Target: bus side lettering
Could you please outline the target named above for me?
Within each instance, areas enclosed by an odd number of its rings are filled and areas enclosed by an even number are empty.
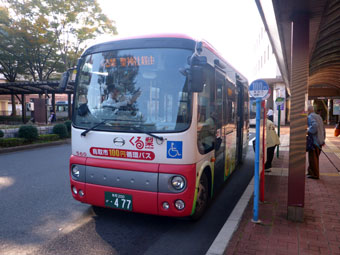
[[[136,159],[141,160],[154,160],[155,158],[155,154],[151,151],[139,151],[131,150],[115,149],[105,148],[91,147],[90,150],[90,154],[94,156],[98,156],[116,158]]]

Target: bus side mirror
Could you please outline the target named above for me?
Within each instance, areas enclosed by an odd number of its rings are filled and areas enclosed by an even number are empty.
[[[68,83],[69,77],[70,76],[68,71],[64,72],[59,83],[58,88],[59,90],[64,91],[65,91],[66,88]]]
[[[192,66],[191,69],[191,82],[190,87],[192,92],[202,92],[205,83],[205,79],[202,66]]]
[[[191,57],[189,62],[191,63],[188,63],[192,66],[198,65],[201,66],[205,66],[207,63],[207,57],[205,56],[201,56],[195,55]]]

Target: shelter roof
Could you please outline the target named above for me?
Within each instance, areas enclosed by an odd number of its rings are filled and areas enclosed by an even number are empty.
[[[265,0],[256,0],[258,8],[268,34],[283,78],[289,88],[291,77],[291,42],[292,18],[295,14],[302,13],[309,15],[309,96],[318,94],[322,96],[331,94],[334,97],[340,97],[340,0],[273,0],[269,1]]]
[[[0,83],[0,95],[21,94],[52,94],[50,93],[72,94],[73,92],[74,83],[73,82],[69,82],[65,91],[61,90],[59,87],[59,81],[40,81],[38,82],[20,82],[4,83]]]

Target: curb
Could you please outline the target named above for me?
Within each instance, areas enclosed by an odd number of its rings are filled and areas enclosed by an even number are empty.
[[[41,143],[25,145],[12,147],[6,148],[0,148],[0,154],[4,153],[8,153],[13,152],[25,150],[38,148],[51,146],[58,145],[67,144],[71,144],[71,139],[63,139],[65,140],[56,141],[45,143]]]
[[[243,194],[227,220],[217,236],[207,252],[206,255],[223,255],[234,233],[237,229],[242,218],[244,212],[249,202],[252,197],[254,188],[254,177],[253,177]]]

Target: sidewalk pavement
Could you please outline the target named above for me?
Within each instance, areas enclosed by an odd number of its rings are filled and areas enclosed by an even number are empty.
[[[320,180],[306,178],[305,189],[304,223],[287,221],[288,170],[289,158],[289,127],[281,127],[281,145],[279,149],[279,159],[274,155],[272,172],[265,175],[265,202],[259,204],[259,216],[260,224],[256,224],[251,221],[253,214],[253,199],[250,200],[242,217],[238,227],[235,231],[224,253],[225,255],[234,254],[306,254],[340,254],[340,174],[336,168],[340,169],[340,137],[334,137],[334,127],[326,128],[326,144],[320,156]],[[308,157],[306,160],[306,169],[308,165]]]

